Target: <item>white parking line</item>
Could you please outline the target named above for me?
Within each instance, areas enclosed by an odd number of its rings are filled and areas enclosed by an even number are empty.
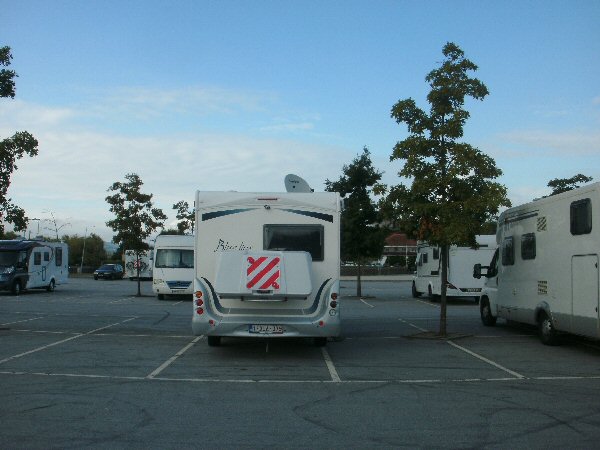
[[[373,305],[372,305],[364,300],[365,299],[361,298],[359,300],[366,305],[372,308],[375,306]]]
[[[44,318],[45,317],[37,317],[35,318],[27,319],[5,323],[0,324],[0,326],[5,326],[14,324],[19,323],[27,322],[37,320]]]
[[[334,382],[341,382],[341,380],[337,371],[329,354],[325,348],[321,348],[322,354],[331,377],[331,381]]]
[[[32,350],[15,355],[9,357],[4,359],[0,360],[0,364],[32,354],[63,343],[85,336],[90,335],[96,332],[137,319],[139,317],[133,317],[126,320],[108,325],[85,333],[80,334],[40,347],[36,348]]]
[[[149,379],[154,378],[162,372],[166,368],[170,365],[203,337],[204,336],[199,336],[195,338],[172,357],[166,361],[151,373],[145,377]]]
[[[422,328],[407,321],[402,319],[403,318],[399,318],[398,320],[403,323],[408,325],[420,331],[425,332],[429,331],[429,330]]]
[[[599,380],[600,376],[596,375],[539,377],[523,378],[508,377],[492,378],[439,379],[407,379],[353,380],[296,380],[250,379],[194,378],[180,378],[158,377],[151,378],[140,376],[126,376],[91,374],[63,373],[51,373],[16,371],[0,371],[0,375],[55,377],[101,379],[117,380],[148,381],[179,382],[212,383],[222,383],[245,384],[251,383],[274,384],[328,384],[332,383],[347,384],[434,384],[467,383],[513,382],[532,381],[568,381],[591,380]]]
[[[422,300],[414,300],[417,302],[427,305],[427,306],[439,308],[441,306],[438,304],[429,302]]]
[[[497,368],[510,374],[519,379],[523,379],[527,377],[517,372],[511,370],[491,360],[484,357],[453,342],[448,339],[447,343],[452,346],[463,351],[464,352],[480,360]]]

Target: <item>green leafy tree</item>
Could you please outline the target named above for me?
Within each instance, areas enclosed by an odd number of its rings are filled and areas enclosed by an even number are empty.
[[[13,224],[15,231],[22,231],[27,228],[28,220],[23,209],[18,206],[13,204],[11,199],[7,197],[8,190],[12,173],[18,169],[16,161],[27,155],[32,157],[38,154],[38,141],[29,133],[25,131],[17,132],[11,137],[0,140],[0,236],[4,231],[4,224],[7,223]],[[0,97],[5,98],[15,98],[15,83],[14,79],[18,76],[15,71],[4,68],[0,70]],[[0,48],[0,66],[8,67],[11,63],[12,55],[10,51],[10,47],[5,46]]]
[[[343,260],[351,260],[357,264],[357,296],[362,296],[361,277],[362,266],[368,261],[379,258],[383,252],[385,233],[379,225],[379,217],[376,204],[371,197],[372,193],[377,194],[383,192],[385,188],[379,183],[382,174],[373,167],[369,150],[365,147],[362,154],[357,156],[350,165],[343,165],[343,175],[336,181],[325,180],[326,190],[332,192],[339,192],[342,196],[347,198],[346,203],[341,215],[342,230],[341,237],[341,252]]]
[[[101,237],[93,233],[92,232],[89,236],[83,237],[76,235],[72,236],[68,235],[63,235],[62,240],[68,244],[69,248],[69,265],[75,267],[83,266],[96,268],[106,261],[107,255],[104,247],[104,243]],[[84,250],[84,241],[85,243],[85,253]]]
[[[409,187],[401,183],[391,188],[386,200],[386,212],[398,216],[405,230],[410,230],[417,237],[441,248],[441,270],[442,282],[439,335],[446,336],[446,302],[448,250],[451,244],[476,246],[475,235],[480,234],[482,225],[492,216],[498,213],[500,206],[510,206],[505,186],[493,181],[502,174],[493,159],[471,145],[459,141],[463,136],[463,128],[470,114],[464,109],[465,97],[481,100],[488,95],[488,88],[479,80],[469,76],[469,72],[476,71],[478,66],[464,57],[464,52],[454,43],[447,43],[443,48],[444,59],[440,66],[429,73],[425,78],[431,89],[427,96],[429,113],[417,107],[413,98],[398,101],[392,108],[391,115],[398,124],[405,123],[410,135],[395,145],[391,160],[404,160],[404,165],[398,175],[412,182]]]
[[[172,206],[177,211],[176,218],[180,221],[177,223],[177,227],[180,233],[178,234],[185,234],[189,229],[193,235],[194,231],[195,210],[189,207],[189,204],[185,201],[180,201]]]
[[[553,179],[548,182],[548,187],[552,188],[551,196],[555,195],[572,190],[578,188],[580,184],[590,183],[594,178],[586,176],[582,174],[578,174],[570,178],[562,179]]]
[[[113,242],[125,249],[133,251],[137,259],[140,259],[145,251],[149,250],[150,246],[146,241],[158,228],[162,227],[167,217],[161,209],[154,207],[152,200],[153,194],[145,194],[140,191],[143,183],[138,174],[126,174],[126,182],[114,182],[107,192],[114,192],[105,199],[110,206],[110,210],[116,217],[106,223],[116,234],[113,238]],[[141,297],[141,285],[138,267],[137,295]]]

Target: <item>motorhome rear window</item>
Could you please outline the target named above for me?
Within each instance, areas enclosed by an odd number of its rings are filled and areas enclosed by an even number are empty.
[[[62,248],[58,247],[56,247],[55,250],[55,262],[56,266],[62,266],[62,257],[63,253],[62,252]]]
[[[510,265],[514,265],[514,248],[513,237],[511,236],[505,238],[502,244],[502,265],[506,266]]]
[[[194,251],[185,249],[157,249],[155,265],[156,268],[194,268]]]
[[[535,259],[536,255],[536,238],[534,233],[528,233],[521,236],[521,258],[524,260],[530,260]]]
[[[589,198],[573,202],[570,206],[570,230],[573,235],[589,234],[592,229],[592,209],[591,200]]]
[[[305,251],[310,253],[313,261],[323,261],[324,257],[324,227],[321,225],[284,225],[268,224],[263,227],[264,235],[264,239],[263,246],[264,250],[295,251]]]

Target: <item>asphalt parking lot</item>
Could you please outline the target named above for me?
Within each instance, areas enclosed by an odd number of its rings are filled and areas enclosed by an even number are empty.
[[[600,344],[569,336],[561,347],[542,346],[533,329],[500,323],[491,329],[481,325],[476,304],[469,298],[451,301],[448,311],[449,340],[430,339],[430,332],[438,329],[439,305],[425,299],[411,299],[409,282],[364,281],[362,298],[354,297],[354,282],[342,281],[343,337],[319,349],[304,339],[223,339],[222,347],[209,347],[203,337],[191,336],[191,301],[173,297],[161,302],[150,292],[151,282],[142,282],[142,297],[136,297],[136,283],[128,280],[106,281],[72,277],[68,285],[58,286],[55,292],[33,291],[17,297],[0,293],[0,445],[4,448],[397,448],[596,448],[600,433]]]

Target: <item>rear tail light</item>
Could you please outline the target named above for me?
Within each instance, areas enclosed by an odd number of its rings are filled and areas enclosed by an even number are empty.
[[[199,315],[202,315],[204,313],[204,309],[200,307],[196,309],[196,313]]]

